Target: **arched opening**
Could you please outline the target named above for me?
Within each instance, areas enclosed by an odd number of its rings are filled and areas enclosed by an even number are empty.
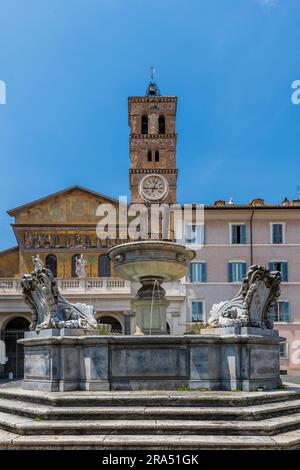
[[[121,324],[116,318],[109,316],[103,316],[96,321],[101,324],[108,324],[112,326],[111,333],[118,334],[122,334],[122,328]]]
[[[98,259],[98,276],[101,277],[110,277],[111,275],[111,271],[110,262],[109,258],[105,255],[101,255]]]
[[[7,361],[4,367],[4,378],[12,377],[14,379],[22,378],[24,374],[24,354],[23,347],[17,343],[17,340],[24,337],[24,332],[29,330],[30,322],[26,318],[22,317],[15,317],[7,323],[4,332],[3,339],[5,343],[6,349],[6,353]]]
[[[150,150],[149,149],[147,154],[148,158],[148,162],[151,162],[152,160],[152,151]]]
[[[155,152],[155,162],[159,162],[160,157],[159,152],[157,149]]]
[[[159,134],[165,134],[165,119],[164,115],[160,115],[159,117],[158,124],[159,130]]]
[[[76,262],[79,257],[80,259],[80,255],[78,254],[77,254],[72,257],[71,275],[74,278],[78,277],[76,271],[76,267],[77,263]]]
[[[148,134],[148,117],[147,115],[143,115],[141,119],[141,133],[144,134]]]
[[[56,276],[57,278],[57,258],[55,255],[51,254],[47,256],[45,260],[45,264],[46,268],[50,270],[55,278]]]

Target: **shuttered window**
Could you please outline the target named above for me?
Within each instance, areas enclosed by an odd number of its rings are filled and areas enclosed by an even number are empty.
[[[272,261],[270,262],[269,263],[269,267],[270,271],[279,271],[281,274],[281,278],[282,282],[288,282],[288,262],[286,261]]]
[[[245,262],[229,262],[228,265],[228,282],[241,282],[245,276],[246,275],[247,267],[247,263]]]
[[[190,274],[189,279],[190,277],[190,282],[206,282],[207,280],[207,274],[206,263],[204,262],[194,262],[190,264]]]
[[[276,223],[272,224],[272,243],[275,244],[282,244],[283,242],[283,224],[279,224]]]
[[[231,244],[246,244],[246,224],[232,224],[231,227]]]
[[[282,322],[289,323],[290,321],[290,306],[288,301],[279,301],[273,308],[271,314],[271,318],[273,322]]]
[[[192,224],[188,224],[186,228],[186,243],[191,244],[204,244],[205,242],[205,228],[204,224],[198,224],[200,225]]]
[[[192,322],[203,322],[204,320],[204,314],[203,301],[192,301],[191,305],[192,307]]]

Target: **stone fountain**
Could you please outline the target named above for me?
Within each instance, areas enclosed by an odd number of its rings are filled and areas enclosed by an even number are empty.
[[[97,390],[175,390],[183,386],[191,389],[240,390],[274,389],[281,384],[280,377],[279,346],[281,340],[271,321],[271,309],[275,306],[280,293],[280,274],[258,265],[251,266],[237,295],[232,299],[212,306],[207,328],[200,329],[200,334],[188,334],[181,336],[166,336],[166,311],[168,303],[161,283],[182,278],[188,272],[189,262],[195,257],[195,252],[179,244],[161,241],[145,241],[123,244],[112,248],[108,253],[114,264],[115,271],[123,278],[142,283],[136,297],[137,329],[136,335],[130,336],[105,335],[97,326],[94,307],[83,304],[72,304],[61,295],[51,272],[43,266],[39,259],[35,259],[35,268],[31,275],[24,275],[22,282],[24,300],[31,309],[33,318],[31,329],[20,342],[24,347],[24,375],[23,388],[42,391]]]
[[[162,335],[167,334],[166,312],[169,303],[165,296],[166,292],[162,286],[162,282],[174,281],[183,277],[187,274],[190,262],[196,255],[195,251],[186,248],[182,245],[170,242],[160,241],[139,241],[119,245],[109,250],[108,255],[113,262],[115,272],[122,278],[126,280],[140,282],[142,285],[137,294],[135,303],[136,309],[136,322],[137,326],[136,335]]]

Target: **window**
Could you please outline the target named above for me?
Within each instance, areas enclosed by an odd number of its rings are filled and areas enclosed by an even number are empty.
[[[282,244],[283,242],[283,224],[281,223],[274,223],[272,224],[271,225],[272,235],[271,239],[273,244]]]
[[[273,308],[271,312],[271,318],[273,322],[282,322],[289,323],[290,319],[290,313],[289,302],[287,301],[279,301]]]
[[[157,149],[155,152],[155,161],[158,162],[159,162],[159,157],[160,159],[159,155],[159,151]]]
[[[246,225],[244,224],[231,224],[231,244],[246,244]]]
[[[46,268],[50,270],[55,278],[56,276],[57,278],[57,258],[55,255],[51,254],[47,256],[45,260],[45,264]]]
[[[149,149],[147,154],[148,158],[148,162],[151,162],[152,160],[152,151],[150,150]]]
[[[76,262],[79,257],[80,259],[80,255],[79,254],[72,256],[72,267],[71,265],[72,271],[72,277],[75,278],[77,277],[76,268]]]
[[[280,358],[284,359],[288,359],[288,345],[287,341],[284,341],[280,343]]]
[[[103,256],[99,256],[98,263],[98,273],[99,277],[110,277],[111,273],[110,265],[110,261],[108,257],[105,255],[101,255]]]
[[[206,264],[205,262],[194,262],[190,264],[190,282],[205,282],[207,281],[207,277]]]
[[[288,282],[288,262],[286,261],[272,261],[270,262],[269,263],[269,267],[270,271],[279,271],[281,274],[281,278],[282,282]]]
[[[204,224],[194,225],[196,224],[188,224],[186,228],[186,243],[191,244],[204,244],[205,238],[205,228]]]
[[[204,314],[203,301],[192,301],[191,305],[192,311],[192,322],[203,322],[204,320]]]
[[[148,117],[147,115],[143,115],[141,119],[141,133],[144,134],[148,134]]]
[[[159,134],[165,134],[165,118],[162,114],[161,116],[160,114],[158,124],[159,130]]]
[[[245,262],[229,262],[228,265],[228,282],[241,282],[245,276],[246,275],[247,267],[247,263]]]

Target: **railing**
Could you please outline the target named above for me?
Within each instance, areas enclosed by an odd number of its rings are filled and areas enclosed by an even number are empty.
[[[140,287],[139,283],[132,284],[128,281],[123,280],[119,278],[111,278],[113,277],[99,278],[87,278],[83,279],[71,278],[56,278],[57,285],[61,293],[66,294],[87,294],[96,293],[94,294],[125,293],[131,293],[135,294]],[[0,295],[21,295],[22,291],[20,283],[20,279],[14,278],[0,278]],[[166,292],[167,296],[171,297],[175,296],[179,296],[181,297],[186,295],[186,287],[184,283],[178,282],[170,282],[162,284]]]
[[[57,285],[61,293],[95,293],[130,293],[131,289],[130,282],[117,278],[104,278],[66,279],[56,278]],[[22,291],[20,283],[20,279],[12,278],[0,278],[0,295],[8,295],[21,294]]]

